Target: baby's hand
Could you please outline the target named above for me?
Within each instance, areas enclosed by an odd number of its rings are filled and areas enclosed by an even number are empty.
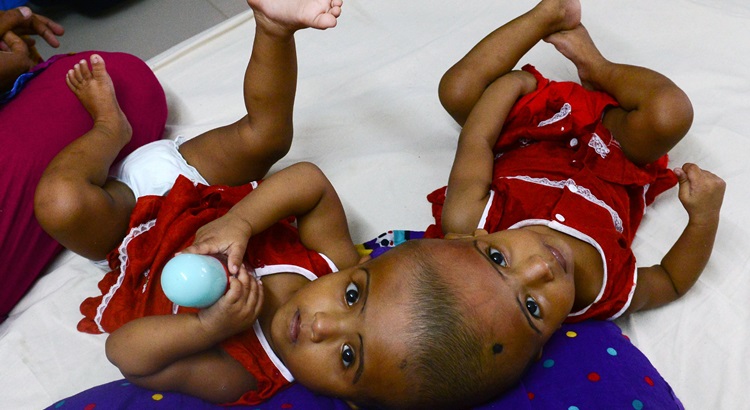
[[[182,251],[184,253],[207,254],[225,254],[227,257],[227,265],[230,273],[237,274],[242,264],[248,241],[252,234],[252,227],[244,220],[229,212],[223,216],[201,227],[196,233],[193,244]]]
[[[239,275],[229,277],[229,289],[215,304],[198,312],[198,316],[207,331],[223,340],[250,328],[257,318],[262,308],[264,295],[262,283],[248,273],[243,264],[239,269]]]
[[[726,186],[725,181],[711,172],[702,169],[696,165],[691,163],[686,163],[680,168],[674,169],[679,181],[679,199],[688,213],[691,222],[698,223],[714,223],[718,222],[719,213],[722,204]]]

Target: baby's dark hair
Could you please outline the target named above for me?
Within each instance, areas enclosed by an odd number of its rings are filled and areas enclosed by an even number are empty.
[[[469,322],[459,309],[456,296],[448,284],[442,281],[431,264],[419,261],[420,268],[414,278],[413,303],[411,309],[411,344],[413,354],[408,370],[418,382],[416,395],[419,399],[421,408],[460,408],[466,405],[468,399],[478,395],[477,389],[485,384],[482,379],[483,371],[481,358],[482,344]]]
[[[493,395],[494,389],[493,383],[486,378],[482,357],[490,347],[485,348],[470,318],[463,313],[461,302],[449,283],[442,279],[434,263],[420,248],[423,241],[415,240],[399,246],[415,247],[413,262],[414,274],[408,284],[412,293],[412,301],[407,314],[410,319],[410,331],[407,336],[410,354],[404,367],[407,374],[407,380],[413,381],[413,403],[408,403],[408,408],[455,409],[463,408],[486,401]]]

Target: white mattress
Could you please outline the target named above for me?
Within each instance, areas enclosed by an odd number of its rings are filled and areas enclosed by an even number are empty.
[[[534,1],[348,0],[337,28],[324,32],[308,30],[297,33],[300,75],[295,117],[296,135],[291,152],[275,169],[303,159],[317,163],[330,177],[345,204],[355,241],[364,241],[390,228],[422,230],[432,221],[425,195],[446,182],[459,129],[439,105],[436,90],[440,75],[488,32],[533,6]],[[688,409],[750,409],[745,392],[750,380],[750,308],[750,191],[742,184],[750,178],[750,137],[747,126],[750,110],[750,3],[744,0],[659,0],[599,1],[583,0],[584,22],[605,56],[615,61],[648,66],[669,76],[690,95],[696,112],[693,128],[671,155],[672,166],[693,161],[725,178],[728,185],[716,247],[710,263],[692,291],[682,299],[662,309],[635,315],[618,323],[669,382]],[[39,409],[80,391],[122,377],[104,356],[104,337],[77,333],[78,305],[87,296],[95,295],[102,272],[80,257],[66,251],[0,327],[0,409]],[[167,91],[170,113],[165,137],[190,136],[237,119],[243,112],[241,83],[253,36],[253,16],[249,11],[148,61]],[[647,213],[633,247],[642,265],[657,263],[682,230],[687,218],[673,189],[660,197]],[[547,44],[539,44],[522,62],[534,63],[549,78],[560,80],[577,80],[574,67]]]

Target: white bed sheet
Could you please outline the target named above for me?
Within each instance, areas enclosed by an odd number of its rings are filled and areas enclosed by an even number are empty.
[[[533,1],[363,0],[347,0],[337,28],[323,32],[307,30],[297,33],[300,74],[295,117],[296,135],[291,152],[275,169],[303,159],[317,163],[328,175],[342,196],[356,241],[364,241],[390,228],[423,230],[432,220],[425,194],[446,182],[459,129],[439,106],[436,90],[440,75],[488,32],[533,6]],[[671,155],[673,166],[692,161],[723,176],[728,185],[714,256],[693,290],[684,298],[664,308],[617,322],[672,386],[688,409],[750,409],[745,390],[750,381],[750,248],[748,225],[750,192],[743,184],[750,176],[748,121],[750,84],[750,4],[743,0],[661,0],[599,1],[583,0],[584,22],[605,56],[614,61],[648,66],[669,76],[690,95],[696,112],[693,128]],[[39,409],[80,391],[122,377],[104,356],[104,338],[76,332],[79,302],[97,292],[96,283],[103,273],[79,256],[64,252],[0,327],[0,409]],[[165,137],[190,136],[242,116],[242,77],[252,41],[254,22],[249,11],[175,47],[149,61],[167,91],[170,113]],[[642,265],[656,263],[677,237],[687,219],[673,189],[659,198],[647,213],[633,247]],[[539,44],[521,61],[533,63],[549,78],[561,80],[577,80],[574,67],[547,44]]]

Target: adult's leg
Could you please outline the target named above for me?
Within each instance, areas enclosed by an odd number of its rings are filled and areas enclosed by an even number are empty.
[[[64,248],[41,228],[33,213],[34,192],[45,167],[60,150],[91,128],[93,121],[73,93],[68,90],[64,80],[65,74],[74,63],[90,56],[91,51],[70,56],[58,56],[13,99],[0,108],[0,146],[0,163],[6,164],[0,171],[0,210],[0,309],[0,322],[4,318],[54,257]],[[128,54],[101,52],[110,64],[110,69],[121,106],[133,125],[133,137],[120,154],[120,158],[141,145],[161,137],[167,115],[167,108],[163,90],[149,67],[137,57]]]
[[[289,151],[293,135],[292,117],[297,81],[297,60],[294,34],[297,30],[309,27],[323,29],[335,26],[337,18],[341,11],[341,0],[248,0],[249,4],[255,13],[256,27],[252,53],[244,76],[244,99],[247,115],[235,123],[209,131],[186,142],[180,147],[180,151],[188,163],[196,167],[210,184],[238,185],[262,178],[271,167]]]
[[[573,28],[580,24],[581,8],[579,0],[542,0],[533,9],[503,25],[484,38],[443,75],[439,87],[440,100],[446,110],[462,127],[470,112],[484,91],[494,80],[513,69],[521,58],[539,41],[556,32]]]
[[[633,163],[644,165],[654,161],[666,153],[683,138],[692,124],[693,110],[689,98],[680,88],[664,75],[644,67],[615,63],[604,58],[595,45],[588,32],[581,24],[573,29],[559,32],[546,39],[576,65],[582,84],[589,88],[603,91],[614,97],[621,107],[608,110],[603,122],[620,144],[624,152]]]

